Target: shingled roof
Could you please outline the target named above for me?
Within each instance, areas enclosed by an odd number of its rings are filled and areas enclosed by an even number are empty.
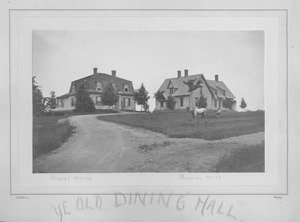
[[[229,89],[225,84],[223,81],[207,80],[208,85],[212,88],[217,90],[217,94],[216,96],[220,98],[224,98],[227,97],[225,98],[235,99],[235,97]],[[225,95],[224,97],[224,93],[225,91]]]
[[[110,82],[115,84],[117,90],[123,91],[124,85],[125,84],[127,84],[129,89],[129,92],[134,92],[132,81],[121,78],[104,73],[95,73],[95,74],[76,80],[72,81],[72,83],[75,83],[80,82],[84,80],[92,79],[100,81],[103,85],[103,87]],[[71,91],[71,86],[69,91],[70,93]]]
[[[94,68],[94,74],[85,77],[72,81],[70,85],[69,91],[68,93],[58,97],[59,98],[64,98],[75,94],[76,93],[72,92],[72,87],[75,83],[78,87],[78,85],[83,82],[86,81],[90,83],[87,88],[87,91],[91,93],[97,93],[101,94],[101,92],[97,91],[94,86],[93,87],[94,82],[101,82],[103,89],[109,82],[114,83],[117,90],[122,94],[122,91],[124,94],[124,84],[128,85],[128,92],[126,92],[126,95],[132,95],[134,94],[134,90],[133,86],[132,81],[117,77],[115,71],[111,71],[114,72],[114,76],[112,73],[112,75],[104,73],[99,73],[97,72],[97,68]]]
[[[232,93],[228,88],[223,81],[207,80],[205,78],[203,74],[196,74],[194,75],[190,75],[185,77],[173,78],[169,78],[165,80],[159,89],[159,91],[164,91],[163,96],[164,94],[165,100],[170,95],[169,92],[168,87],[170,83],[171,81],[171,83],[175,89],[178,89],[171,95],[174,96],[189,96],[188,87],[184,82],[192,79],[199,80],[199,79],[203,79],[205,84],[207,85],[211,93],[214,97],[223,98],[224,100],[225,96],[227,98],[235,99],[234,95]]]

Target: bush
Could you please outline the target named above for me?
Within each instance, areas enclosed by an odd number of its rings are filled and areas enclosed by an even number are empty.
[[[64,116],[66,113],[63,111],[48,111],[50,112],[45,112],[41,115],[44,116]]]
[[[223,100],[223,107],[229,109],[231,109],[233,104],[233,101],[229,100],[231,99],[225,98],[227,99]]]
[[[207,106],[207,99],[201,95],[199,100],[196,102],[196,106],[199,108],[206,108]]]
[[[176,101],[173,96],[169,95],[171,96],[168,96],[167,103],[167,107],[171,110],[172,110],[176,107],[175,106]]]

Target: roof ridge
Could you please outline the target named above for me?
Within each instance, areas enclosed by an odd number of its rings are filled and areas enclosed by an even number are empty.
[[[108,77],[115,78],[125,81],[131,82],[133,81],[129,80],[115,76],[115,77],[109,74],[105,73],[94,73],[96,74],[89,75],[85,77],[71,81],[74,82],[82,80],[89,78],[98,74],[103,75],[107,75]]]

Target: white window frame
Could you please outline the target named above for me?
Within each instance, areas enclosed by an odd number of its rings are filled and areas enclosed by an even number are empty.
[[[102,91],[102,83],[100,82],[96,82],[96,90],[98,91]],[[100,87],[99,88],[99,86],[100,86]]]
[[[124,84],[124,92],[129,92],[129,85],[128,84]]]

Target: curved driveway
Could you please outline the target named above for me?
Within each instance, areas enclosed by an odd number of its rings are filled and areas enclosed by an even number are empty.
[[[71,124],[76,127],[76,133],[58,149],[46,155],[37,158],[34,162],[34,172],[69,173],[115,172],[114,168],[120,158],[121,158],[125,148],[124,143],[126,135],[123,132],[121,127],[115,124],[101,121],[97,119],[97,115],[81,115],[75,116],[69,118]]]
[[[264,132],[213,141],[206,141],[201,139],[183,138],[170,138],[162,134],[140,128],[136,128],[103,121],[97,119],[97,115],[85,115],[73,116],[69,118],[71,124],[76,127],[76,131],[59,149],[35,159],[33,168],[35,173],[93,173],[126,172],[184,172],[188,171],[201,172],[210,172],[212,168],[221,156],[245,145],[257,144],[264,141]],[[119,114],[105,114],[108,115],[121,115]]]

